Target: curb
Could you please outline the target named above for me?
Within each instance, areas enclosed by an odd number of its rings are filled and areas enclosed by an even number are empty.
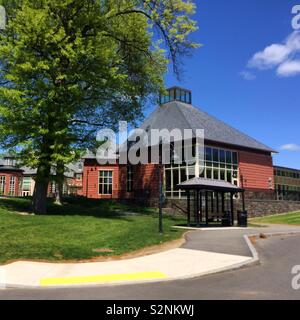
[[[258,264],[260,260],[258,253],[254,246],[250,241],[249,237],[254,237],[258,238],[261,233],[254,234],[249,234],[242,235],[251,253],[252,257],[248,257],[250,259],[240,263],[235,264],[225,267],[214,269],[210,271],[203,272],[196,274],[178,277],[172,277],[164,279],[156,279],[136,281],[126,281],[111,283],[89,283],[85,285],[79,284],[70,285],[48,286],[42,287],[38,285],[28,285],[6,284],[3,289],[9,288],[30,289],[47,289],[71,288],[94,287],[107,287],[127,285],[149,284],[152,283],[166,283],[166,282],[183,280],[192,279],[214,274],[235,270],[247,266]],[[278,232],[262,233],[268,237],[277,236],[300,235],[300,231],[290,231],[284,232]]]

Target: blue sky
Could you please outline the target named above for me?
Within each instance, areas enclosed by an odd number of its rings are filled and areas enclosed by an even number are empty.
[[[300,72],[291,76],[292,71],[286,63],[297,61],[297,50],[285,52],[287,45],[287,37],[293,33],[291,22],[293,16],[291,12],[294,5],[300,4],[300,0],[197,0],[197,14],[195,18],[199,24],[199,30],[192,36],[197,42],[203,44],[202,48],[195,51],[193,57],[184,60],[184,67],[185,73],[182,81],[178,82],[170,72],[166,77],[166,86],[178,85],[191,89],[193,93],[193,104],[280,152],[274,156],[274,163],[278,165],[300,168]],[[283,145],[290,150],[281,150]],[[296,71],[299,66],[294,64]],[[273,44],[279,44],[268,49]]]

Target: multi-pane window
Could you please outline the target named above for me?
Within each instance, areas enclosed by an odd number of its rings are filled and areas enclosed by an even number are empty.
[[[208,179],[222,180],[227,181],[231,183],[236,183],[238,176],[238,157],[237,152],[233,151],[210,147],[205,147],[205,162],[203,178],[204,177]]]
[[[180,88],[175,87],[167,90],[167,94],[165,95],[161,95],[160,98],[160,104],[164,104],[175,100],[190,104],[192,103],[192,99],[191,92],[188,90],[187,90]]]
[[[277,192],[278,191],[295,191],[300,192],[300,186],[284,185],[276,184],[275,188]]]
[[[238,154],[234,151],[216,148],[207,146],[205,149],[205,153],[203,165],[200,169],[200,177],[210,179],[227,181],[234,184],[238,185]],[[185,191],[178,190],[176,185],[195,177],[195,165],[190,165],[188,161],[186,161],[182,164],[178,164],[174,161],[169,165],[165,165],[165,191],[166,197],[172,197],[177,198],[185,195]]]
[[[31,193],[31,177],[23,177],[22,188],[22,195],[25,196],[29,196]]]
[[[6,177],[4,176],[0,176],[0,194],[2,194],[2,196],[5,192]]]
[[[300,179],[300,173],[298,172],[285,170],[281,170],[275,169],[274,171],[274,175],[280,177],[284,177],[296,179]]]
[[[31,177],[23,177],[22,191],[30,191],[31,189]]]
[[[132,192],[133,190],[133,169],[131,165],[128,165],[127,168],[127,175],[126,179],[127,177],[126,184],[126,191],[128,192]]]
[[[55,181],[51,181],[50,184],[50,192],[51,194],[55,194],[56,192],[56,182]]]
[[[113,187],[113,171],[105,170],[101,171],[99,171],[99,194],[106,195],[112,195]]]
[[[10,180],[9,191],[9,195],[14,195],[15,193],[15,189],[16,177],[14,176],[10,176]]]

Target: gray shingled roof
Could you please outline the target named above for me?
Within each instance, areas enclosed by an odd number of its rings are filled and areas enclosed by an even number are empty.
[[[243,189],[237,186],[226,181],[215,180],[198,177],[196,177],[177,185],[178,188],[185,189],[201,189],[210,191],[211,190],[218,190],[238,192],[243,191]]]
[[[77,161],[79,162],[69,164],[65,166],[65,169],[64,176],[70,178],[74,177],[74,174],[83,172],[83,165],[82,161]],[[37,173],[37,169],[35,169],[24,166],[20,168],[24,171],[24,175],[34,175]],[[56,175],[56,169],[57,168],[53,167],[51,169],[51,175]]]
[[[196,129],[204,129],[205,140],[232,145],[270,152],[277,152],[272,149],[234,128],[228,125],[203,111],[191,105],[178,101],[172,101],[157,108],[145,121],[140,127],[145,130],[154,129],[166,129],[171,130],[177,128],[181,130],[188,129],[192,129],[195,135]]]

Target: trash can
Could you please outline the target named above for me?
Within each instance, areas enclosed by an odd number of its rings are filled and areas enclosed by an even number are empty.
[[[225,212],[222,218],[222,226],[227,227],[228,227],[232,226],[231,219],[231,213],[229,212]]]
[[[247,211],[238,211],[237,216],[238,222],[238,226],[241,227],[247,227],[248,225],[248,216]]]

